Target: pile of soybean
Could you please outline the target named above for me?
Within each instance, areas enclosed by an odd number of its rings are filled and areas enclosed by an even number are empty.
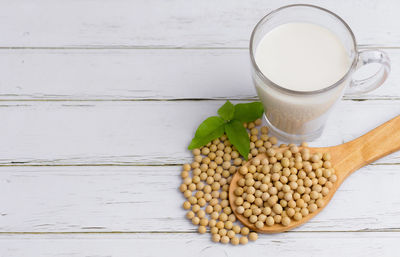
[[[325,206],[324,197],[328,195],[330,190],[336,181],[337,177],[330,161],[331,157],[329,153],[316,153],[311,155],[309,150],[305,148],[300,150],[297,146],[290,144],[287,149],[278,151],[272,147],[266,150],[267,158],[253,158],[249,165],[240,167],[239,172],[242,176],[237,182],[238,187],[234,190],[234,202],[236,206],[235,212],[243,216],[258,229],[276,224],[280,224],[284,226],[289,226],[293,220],[298,221],[314,212],[319,208]]]
[[[248,158],[250,159],[263,152],[269,155],[267,159],[253,159],[250,165],[242,166],[247,163],[239,154],[235,148],[224,135],[201,148],[192,151],[195,160],[190,164],[184,164],[181,174],[183,181],[179,188],[186,199],[182,206],[187,211],[186,216],[194,225],[198,225],[198,232],[203,234],[209,231],[214,242],[229,243],[237,245],[257,240],[258,235],[247,227],[238,222],[230,206],[228,196],[229,186],[233,176],[237,171],[244,177],[238,180],[238,187],[235,191],[236,212],[244,216],[258,228],[279,223],[285,226],[289,226],[291,219],[299,220],[323,205],[323,198],[329,191],[336,179],[333,168],[331,167],[329,154],[321,154],[311,155],[306,151],[299,151],[296,145],[292,144],[288,145],[283,144],[279,146],[289,148],[282,153],[278,151],[277,138],[268,136],[268,127],[260,127],[261,120],[243,124],[248,130],[250,138],[250,152]],[[307,146],[303,142],[301,146]]]

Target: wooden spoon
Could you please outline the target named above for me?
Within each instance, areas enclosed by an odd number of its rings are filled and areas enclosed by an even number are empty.
[[[238,172],[234,175],[230,184],[229,193],[229,199],[231,207],[237,218],[246,226],[255,231],[262,233],[276,233],[290,230],[306,222],[312,218],[325,208],[335,193],[338,188],[347,177],[356,170],[376,160],[400,149],[400,115],[383,124],[364,135],[352,141],[336,146],[315,148],[307,147],[311,153],[322,152],[320,153],[329,152],[331,155],[331,162],[337,176],[337,180],[327,195],[323,198],[325,205],[298,221],[291,220],[290,226],[284,226],[280,224],[275,224],[272,226],[265,225],[262,229],[257,229],[254,224],[250,223],[246,217],[236,212],[236,208],[234,190],[238,187],[237,182],[243,176]],[[268,158],[264,153],[253,157],[261,159]],[[282,151],[286,149],[276,149]],[[246,165],[250,165],[250,160]]]

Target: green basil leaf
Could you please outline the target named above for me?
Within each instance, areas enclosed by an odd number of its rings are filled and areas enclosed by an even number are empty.
[[[225,122],[222,118],[215,116],[213,116],[208,118],[201,123],[196,131],[195,136],[192,140],[188,148],[190,150],[200,147],[205,145],[211,141],[223,135],[224,131],[224,126]]]
[[[236,120],[233,120],[228,123],[225,124],[225,132],[229,140],[237,149],[242,156],[247,160],[250,149],[250,140],[247,132],[243,125],[240,121]]]
[[[224,125],[222,125],[209,134],[205,136],[201,137],[200,136],[196,137],[193,138],[188,148],[190,150],[201,147],[207,144],[213,140],[220,137],[224,134]]]
[[[225,123],[223,119],[217,116],[211,116],[202,122],[197,129],[195,135],[195,137],[203,137],[211,133],[219,127],[223,125]]]
[[[241,122],[251,122],[261,117],[264,111],[263,106],[260,102],[251,102],[253,103],[248,103],[236,104],[235,107],[234,115],[234,119],[238,120]]]
[[[219,108],[218,113],[223,119],[228,121],[232,119],[234,115],[234,108],[235,108],[233,104],[228,100],[224,105]]]

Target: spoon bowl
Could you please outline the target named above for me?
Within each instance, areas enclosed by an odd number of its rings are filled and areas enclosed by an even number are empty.
[[[328,204],[339,187],[348,176],[356,170],[380,158],[400,149],[400,115],[383,124],[364,135],[354,140],[340,145],[329,147],[321,147],[317,148],[311,147],[299,147],[299,149],[305,148],[309,149],[310,153],[322,153],[329,152],[331,156],[331,162],[336,174],[337,178],[329,192],[324,198],[324,206],[320,207],[314,212],[309,214],[298,221],[292,220],[288,227],[280,224],[275,224],[271,226],[264,225],[261,229],[256,228],[254,224],[250,223],[248,219],[242,215],[236,212],[235,196],[234,191],[238,187],[237,182],[243,176],[238,172],[234,175],[230,184],[229,193],[229,201],[232,209],[238,220],[251,229],[261,233],[277,233],[287,231],[299,226],[311,219],[323,210]],[[263,159],[268,158],[266,154],[262,153],[253,158]],[[278,148],[277,151],[283,151],[288,148]],[[250,165],[251,161],[248,161],[245,166]]]

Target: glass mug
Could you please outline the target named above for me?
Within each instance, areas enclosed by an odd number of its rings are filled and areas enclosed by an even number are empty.
[[[250,43],[250,54],[252,66],[252,77],[259,97],[264,106],[266,123],[270,128],[271,132],[280,138],[294,142],[311,141],[319,137],[322,133],[326,121],[330,111],[334,105],[343,95],[354,95],[368,92],[382,85],[390,71],[390,61],[386,53],[378,50],[358,50],[354,35],[349,26],[338,16],[330,11],[317,6],[302,4],[295,4],[282,7],[264,16],[255,27],[252,33]],[[320,90],[310,91],[296,91],[279,86],[267,78],[260,70],[255,60],[255,54],[258,44],[264,35],[276,27],[289,22],[305,22],[319,25],[332,31],[342,42],[351,61],[351,66],[345,75],[337,82]],[[357,80],[352,78],[353,73],[360,67],[372,63],[382,64],[377,73],[365,79]]]

